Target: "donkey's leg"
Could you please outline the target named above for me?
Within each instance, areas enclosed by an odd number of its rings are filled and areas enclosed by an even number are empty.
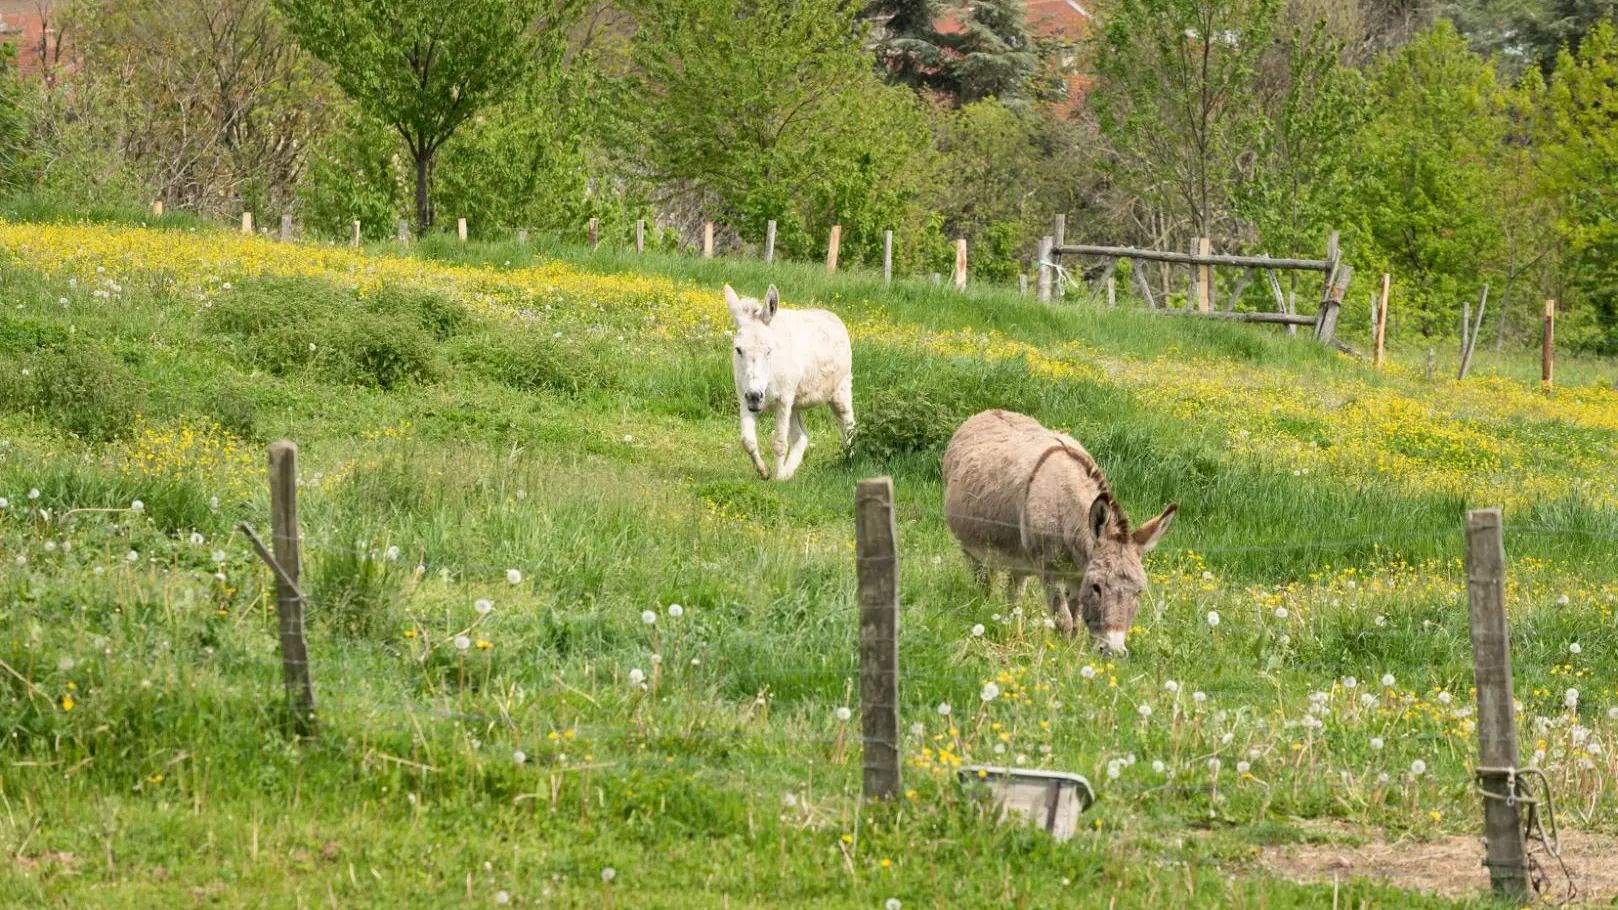
[[[991,590],[991,573],[986,563],[963,548],[962,552],[971,570],[975,584],[986,590]]]
[[[853,409],[852,386],[852,375],[842,378],[829,404],[839,424],[842,446],[845,453],[851,449],[856,426]]]
[[[1066,587],[1061,577],[1053,573],[1044,573],[1042,578],[1047,594],[1047,598],[1052,615],[1063,634],[1072,635],[1075,630],[1075,622],[1067,602]]]
[[[793,403],[788,399],[778,404],[775,413],[774,429],[771,441],[771,448],[775,456],[774,467],[774,476],[776,480],[786,480],[791,476],[786,471],[786,467],[791,431]]]
[[[785,474],[779,479],[787,479],[795,474],[802,462],[809,440],[802,414],[802,409],[794,408],[790,420],[789,450],[786,463]]]
[[[749,456],[760,476],[765,479],[769,479],[770,473],[766,463],[760,453],[757,435],[757,416],[744,405],[740,408],[741,438],[743,447]]]

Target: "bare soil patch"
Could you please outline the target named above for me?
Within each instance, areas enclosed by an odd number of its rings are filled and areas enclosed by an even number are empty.
[[[1433,842],[1387,841],[1378,831],[1357,832],[1369,841],[1358,845],[1336,844],[1295,844],[1263,848],[1260,861],[1272,873],[1298,882],[1319,883],[1365,879],[1378,881],[1403,889],[1428,892],[1448,897],[1461,897],[1487,891],[1489,884],[1488,870],[1482,863],[1485,851],[1480,837],[1456,836]],[[1566,830],[1560,836],[1561,855],[1577,889],[1576,905],[1606,904],[1618,897],[1618,839]],[[1532,844],[1532,851],[1551,879],[1547,897],[1558,901],[1567,897],[1567,881],[1555,861],[1544,855],[1544,849]]]

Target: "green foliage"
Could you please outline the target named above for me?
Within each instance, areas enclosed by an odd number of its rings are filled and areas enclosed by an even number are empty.
[[[395,235],[395,223],[408,209],[407,174],[398,157],[399,142],[397,134],[385,124],[351,107],[345,109],[341,122],[322,139],[309,164],[307,179],[300,185],[300,201],[306,229],[318,236],[339,240],[350,238],[352,221],[360,221],[363,238],[378,241]]]
[[[339,537],[334,546],[324,549],[312,560],[312,569],[309,573],[308,592],[322,607],[313,614],[316,620],[327,625],[338,635],[360,639],[387,639],[396,634],[401,596],[408,573],[400,561],[387,559],[385,549],[369,545],[366,540],[347,534]]]
[[[1502,242],[1501,217],[1492,192],[1499,166],[1499,151],[1508,127],[1506,99],[1491,64],[1472,53],[1451,23],[1443,21],[1379,63],[1371,75],[1376,114],[1355,138],[1352,190],[1347,200],[1352,260],[1363,273],[1390,271],[1398,284],[1404,320],[1425,335],[1448,333],[1458,320],[1461,300],[1479,293],[1481,265],[1497,263]]]
[[[841,0],[811,0],[790,4],[727,0],[648,0],[635,6],[640,26],[633,43],[638,71],[631,96],[638,154],[663,186],[678,187],[748,237],[763,237],[766,221],[778,221],[777,245],[784,255],[806,257],[823,248],[827,228],[841,223],[845,256],[852,261],[869,261],[879,253],[883,229],[903,230],[915,217],[909,211],[927,167],[927,129],[911,93],[879,84],[858,41],[852,9]]]
[[[363,112],[397,130],[408,148],[415,171],[417,225],[424,229],[434,223],[429,191],[430,171],[436,154],[464,123],[513,95],[545,54],[557,50],[577,4],[568,0],[468,0],[455,6],[452,14],[435,0],[276,0],[292,32],[306,50],[332,67],[334,80]]]
[[[28,130],[26,113],[22,103],[24,89],[15,69],[16,50],[14,44],[0,42],[0,191],[15,191],[23,186],[22,167]]]
[[[948,88],[960,102],[968,103],[993,97],[1007,102],[1027,98],[1031,78],[1039,63],[1036,46],[1028,29],[1026,8],[1023,0],[979,0],[963,7],[961,34],[948,36],[947,45],[951,51],[945,71]]]
[[[892,351],[880,357],[857,357],[856,371],[861,383],[860,411],[856,447],[860,457],[881,463],[894,458],[913,455],[940,456],[952,433],[969,417],[988,408],[1002,408],[1024,412],[1035,411],[1041,393],[1022,362],[980,362],[903,356]]]
[[[56,428],[91,442],[106,442],[128,433],[146,403],[144,388],[124,364],[90,340],[76,337],[41,348],[4,365],[11,374],[5,388],[0,388],[0,409],[34,414]]]
[[[1593,309],[1594,323],[1569,339],[1611,352],[1618,351],[1618,226],[1613,217],[1618,195],[1612,179],[1618,172],[1618,54],[1618,33],[1610,23],[1601,23],[1585,37],[1576,55],[1565,52],[1558,58],[1544,103],[1544,139],[1540,159],[1550,190],[1557,197],[1562,213],[1560,232],[1568,248],[1566,276],[1570,290]]]
[[[403,317],[441,342],[469,328],[474,320],[464,306],[441,293],[429,290],[390,284],[383,287],[362,302],[367,309],[382,315]]]
[[[488,332],[466,336],[454,346],[452,357],[476,375],[524,391],[546,390],[568,394],[575,394],[612,387],[617,380],[611,359],[599,347],[573,339],[559,339],[534,333]]]

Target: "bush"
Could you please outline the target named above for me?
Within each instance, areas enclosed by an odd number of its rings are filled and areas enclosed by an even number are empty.
[[[327,281],[305,278],[261,278],[243,282],[213,303],[204,313],[204,326],[214,332],[250,337],[275,329],[308,326],[351,311],[355,308],[354,297]]]
[[[504,334],[486,333],[461,339],[452,357],[479,376],[523,391],[549,391],[571,394],[614,387],[618,381],[606,352],[587,343],[521,332],[509,332]]]
[[[974,361],[962,359],[927,358],[894,351],[883,351],[856,364],[855,414],[859,423],[855,442],[861,456],[882,460],[909,454],[941,454],[957,427],[969,417],[987,408],[1003,408],[1031,413],[1038,411],[1040,391],[1021,361]]]
[[[473,319],[463,306],[445,295],[432,291],[388,285],[364,301],[365,307],[375,313],[406,318],[441,342],[467,330]]]
[[[391,390],[412,382],[427,382],[435,379],[440,370],[432,338],[415,323],[403,318],[367,314],[340,327],[328,356],[322,358],[322,366],[330,369],[336,378],[349,383]]]
[[[77,341],[44,350],[25,361],[28,374],[6,401],[11,406],[32,410],[52,424],[85,440],[103,442],[126,434],[143,408],[145,399],[143,387],[120,361],[89,342]]]

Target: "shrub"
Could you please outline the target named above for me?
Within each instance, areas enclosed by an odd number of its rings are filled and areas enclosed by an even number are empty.
[[[365,307],[375,313],[406,318],[410,320],[437,340],[446,340],[466,330],[472,324],[472,317],[462,305],[443,294],[433,291],[388,285],[364,301]]]
[[[402,318],[367,314],[342,326],[336,331],[333,346],[321,362],[336,378],[349,383],[390,390],[412,382],[428,382],[439,374],[437,354],[431,337],[414,322]]]
[[[31,409],[54,425],[85,440],[103,442],[127,433],[144,406],[144,388],[119,360],[87,341],[75,341],[68,344],[43,350],[30,359],[29,375],[17,390],[21,396],[8,398],[13,407],[19,404]]]
[[[882,460],[908,454],[941,454],[954,430],[970,416],[990,407],[1030,412],[1037,410],[1040,393],[1039,385],[1030,379],[1025,364],[1019,361],[975,361],[962,358],[929,358],[893,351],[881,351],[856,363],[855,414],[859,424],[855,442],[861,456]]]
[[[504,334],[484,333],[461,339],[454,352],[454,359],[479,376],[524,391],[550,391],[571,394],[612,387],[618,383],[606,352],[590,344],[569,339],[558,339],[526,332],[509,332]]]
[[[246,281],[220,297],[204,313],[204,325],[211,331],[247,337],[255,336],[273,329],[312,325],[354,310],[354,297],[327,281],[305,278],[261,278]]]

